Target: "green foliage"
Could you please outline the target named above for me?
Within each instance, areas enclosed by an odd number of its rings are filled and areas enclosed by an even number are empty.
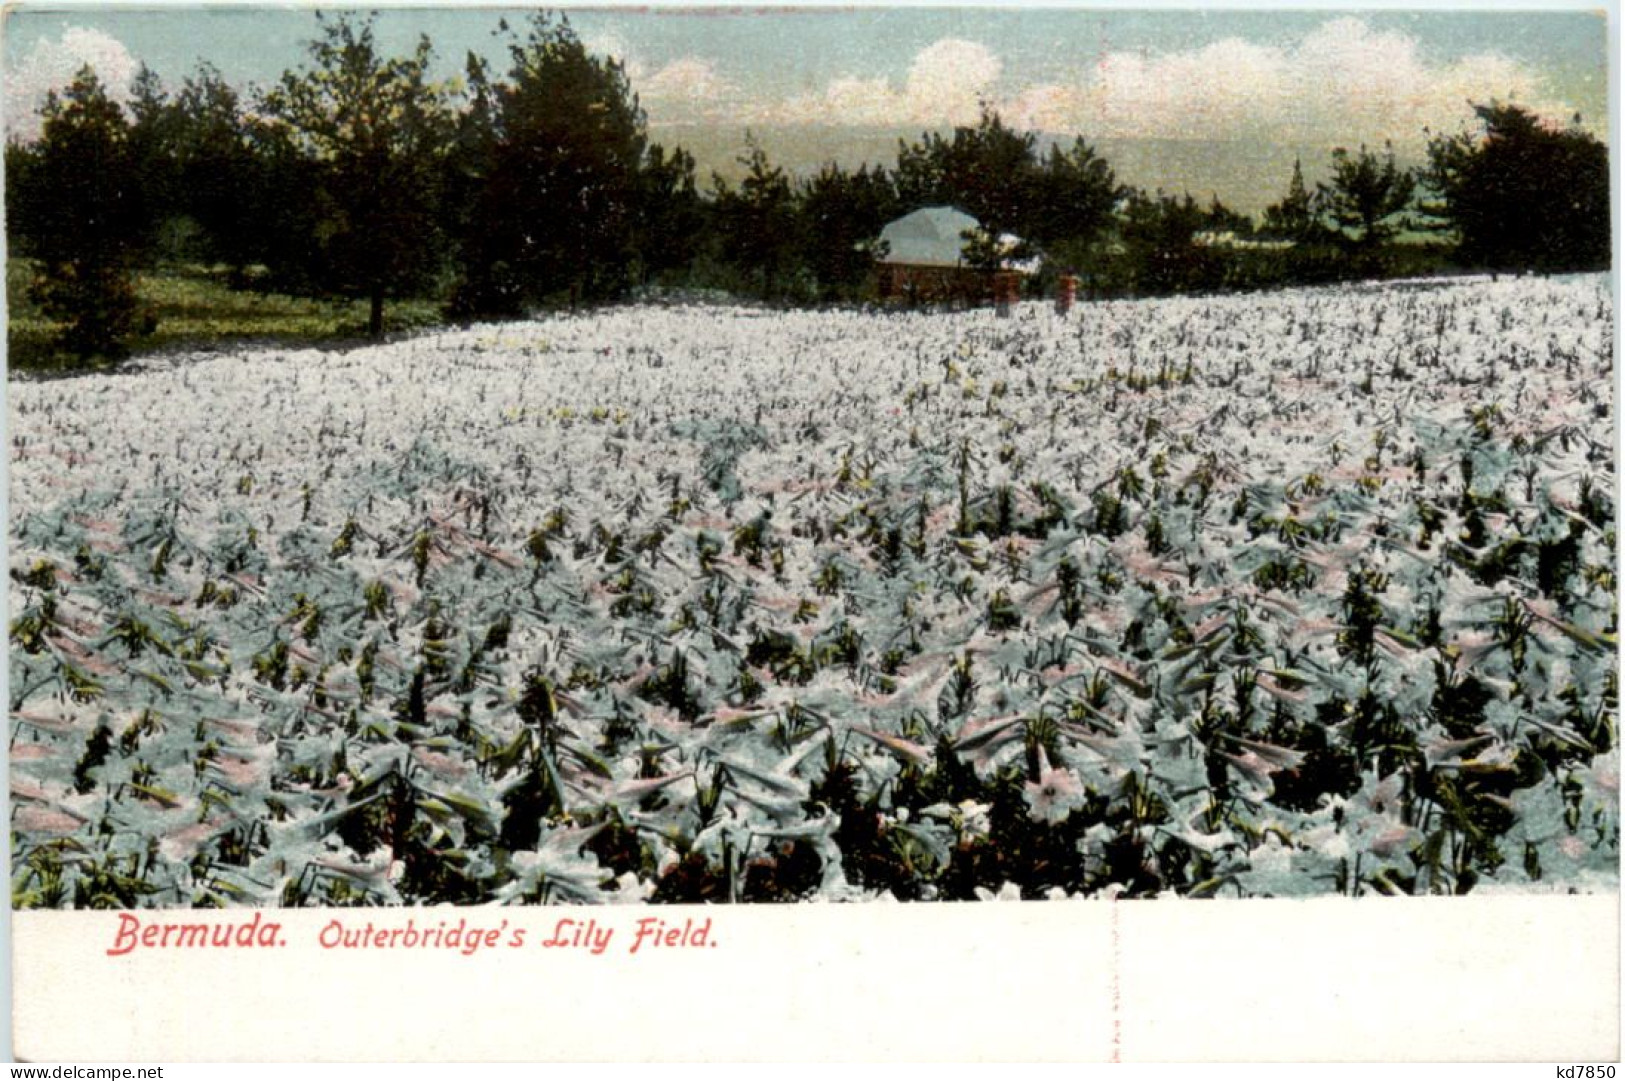
[[[801,185],[798,194],[798,235],[802,248],[800,258],[815,281],[819,299],[854,299],[867,286],[876,256],[882,254],[879,237],[883,227],[898,214],[899,205],[891,178],[879,167],[848,172],[834,164],[828,164]]]
[[[212,66],[203,64],[185,81],[172,106],[174,174],[179,184],[179,211],[198,229],[188,249],[180,253],[231,266],[234,278],[241,281],[248,265],[270,254],[263,236],[275,216],[266,213],[268,175],[261,165],[253,140],[253,127],[245,116],[239,95]]]
[[[131,343],[134,349],[143,350],[239,340],[298,342],[350,342],[365,333],[369,313],[366,301],[336,301],[236,289],[229,284],[230,270],[189,264],[133,273],[137,309],[146,312],[156,331]],[[8,325],[7,334],[8,362],[16,369],[44,369],[79,363],[73,354],[64,352],[59,340],[65,325],[47,313],[29,294],[28,284],[40,273],[38,262],[13,258],[7,264]],[[433,303],[415,300],[391,306],[385,322],[386,331],[431,326],[440,316]]]
[[[1028,223],[1030,198],[1037,169],[1037,140],[1032,133],[1019,133],[1004,124],[998,114],[985,106],[976,127],[956,126],[950,138],[936,132],[926,132],[917,144],[900,144],[895,178],[902,206],[953,205],[974,216],[990,234],[1017,233]]]
[[[1386,616],[1378,596],[1387,588],[1388,580],[1386,576],[1362,567],[1351,570],[1342,603],[1342,612],[1345,625],[1338,635],[1338,645],[1346,655],[1362,666],[1370,666],[1375,656],[1376,632]]]
[[[1342,147],[1333,151],[1333,174],[1330,183],[1320,185],[1319,198],[1323,216],[1359,257],[1367,257],[1409,224],[1405,216],[1411,209],[1416,185],[1413,172],[1398,168],[1391,145],[1381,158],[1362,145],[1357,155]]]
[[[1124,284],[1134,293],[1176,293],[1202,291],[1217,286],[1219,269],[1214,254],[1197,243],[1197,235],[1210,226],[1209,216],[1189,194],[1180,199],[1159,193],[1154,197],[1135,191],[1124,205],[1121,238],[1124,249]]]
[[[648,147],[637,177],[636,218],[635,240],[638,277],[643,285],[651,284],[666,276],[686,272],[700,250],[705,224],[706,209],[696,188],[694,157],[678,146],[667,151],[658,143]]]
[[[715,223],[723,259],[748,279],[754,291],[766,299],[778,296],[793,273],[796,250],[795,235],[795,194],[785,170],[771,164],[765,152],[753,138],[747,137],[747,151],[738,159],[748,173],[736,189],[719,176],[714,177],[715,199]]]
[[[432,49],[425,36],[410,57],[384,57],[375,42],[372,17],[361,22],[347,15],[331,22],[318,13],[322,35],[309,46],[310,68],[286,74],[262,102],[269,115],[284,124],[295,149],[318,164],[312,201],[325,286],[341,294],[369,299],[368,334],[382,335],[384,297],[411,292],[437,269],[438,242],[436,223],[438,160],[449,140],[450,120],[443,90],[428,80]]]
[[[1325,233],[1320,218],[1320,203],[1318,192],[1311,193],[1304,182],[1301,159],[1295,159],[1293,173],[1287,193],[1281,200],[1267,208],[1264,213],[1264,229],[1271,235],[1300,244],[1311,243]]]
[[[1112,222],[1114,208],[1128,190],[1119,185],[1108,163],[1080,138],[1066,149],[1054,144],[1046,155],[1040,155],[1036,136],[1009,128],[995,111],[984,107],[977,126],[957,126],[950,136],[928,131],[914,144],[900,143],[893,180],[899,211],[931,205],[952,205],[976,217],[989,238],[1012,234],[1056,265],[1076,267],[1092,264],[1097,257],[1097,244]]]
[[[24,172],[35,186],[15,213],[8,215],[8,227],[23,235],[37,259],[38,273],[28,293],[46,317],[62,325],[57,344],[80,358],[98,356],[118,358],[127,353],[129,339],[142,327],[132,269],[141,252],[142,220],[128,120],[89,67],[83,68],[61,96],[52,93],[45,106],[42,140]]]
[[[455,314],[517,314],[525,305],[562,297],[572,302],[611,298],[627,288],[635,259],[641,177],[646,150],[645,120],[620,61],[591,55],[566,20],[538,12],[532,17],[526,36],[509,40],[510,67],[506,80],[493,82],[481,62],[470,60],[471,107],[460,126],[456,156],[471,209],[456,227],[461,279],[452,307]],[[684,157],[650,159],[649,190],[678,197],[691,188],[691,163]],[[663,244],[653,262],[679,261],[671,222],[660,221]]]
[[[1496,102],[1474,107],[1482,127],[1480,132],[1435,137],[1430,143],[1426,183],[1436,200],[1427,207],[1459,236],[1458,257],[1467,264],[1501,270],[1577,271],[1607,269],[1610,259],[1608,151],[1604,143],[1577,126],[1561,129],[1547,125],[1521,106]]]
[[[1095,262],[1097,242],[1111,223],[1116,206],[1128,189],[1118,184],[1109,163],[1079,137],[1067,151],[1056,143],[1031,178],[1030,196],[1031,206],[1015,232],[1044,252],[1048,261],[1060,266],[1083,267]]]

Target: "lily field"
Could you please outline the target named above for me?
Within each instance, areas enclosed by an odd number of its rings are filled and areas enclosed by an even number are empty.
[[[1614,314],[1607,277],[1395,284],[1231,297],[930,314],[640,306],[445,332],[344,352],[258,348],[147,359],[110,374],[8,383],[12,885],[17,907],[1283,896],[1617,891],[1619,850]]]

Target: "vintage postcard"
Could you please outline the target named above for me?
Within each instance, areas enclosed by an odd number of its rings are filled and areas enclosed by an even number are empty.
[[[317,7],[32,3],[4,10],[9,804],[15,1056],[30,1061],[461,1059],[1618,1060],[1619,1052],[1618,448],[1613,207],[1617,10],[817,6]]]

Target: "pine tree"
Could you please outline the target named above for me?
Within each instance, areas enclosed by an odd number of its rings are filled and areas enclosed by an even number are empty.
[[[1494,103],[1474,107],[1483,130],[1451,137],[1436,137],[1430,144],[1430,166],[1425,179],[1435,200],[1427,209],[1459,234],[1458,257],[1468,264],[1503,270],[1592,270],[1608,268],[1611,250],[1608,148],[1576,124],[1565,129],[1546,124],[1522,107]]]
[[[133,185],[134,213],[139,216],[142,228],[140,245],[144,255],[152,259],[159,255],[167,223],[177,213],[184,186],[178,172],[176,151],[177,119],[174,107],[155,72],[143,64],[131,84],[129,140],[129,158]]]
[[[1362,145],[1357,155],[1342,147],[1333,151],[1333,174],[1331,182],[1320,186],[1319,197],[1324,214],[1356,253],[1371,253],[1409,224],[1404,215],[1411,209],[1415,188],[1415,177],[1410,171],[1398,168],[1391,145],[1381,159]]]
[[[1310,193],[1304,181],[1300,158],[1295,158],[1292,178],[1286,196],[1279,202],[1267,208],[1264,213],[1265,231],[1282,239],[1302,243],[1313,241],[1321,232],[1317,203],[1314,195]]]
[[[85,66],[60,96],[54,93],[47,99],[34,179],[40,196],[29,203],[34,219],[22,230],[31,237],[40,268],[30,293],[48,316],[66,325],[60,339],[62,346],[81,357],[126,355],[128,339],[136,332],[138,308],[132,268],[141,254],[143,223],[133,164],[129,122],[90,67]]]
[[[648,147],[638,179],[636,244],[639,279],[644,284],[649,284],[663,274],[688,268],[699,252],[704,215],[704,208],[696,187],[694,157],[679,147],[667,152],[659,143]]]
[[[428,81],[432,50],[424,36],[411,56],[390,58],[378,52],[371,18],[327,20],[318,13],[323,34],[310,44],[311,66],[302,72],[288,72],[264,101],[265,110],[286,125],[298,150],[317,164],[318,188],[311,196],[322,225],[315,232],[329,289],[369,299],[368,333],[376,338],[382,334],[384,298],[419,292],[439,268],[436,203],[442,171],[438,159],[449,140],[449,118],[442,89]]]
[[[1018,215],[1014,231],[1043,250],[1053,263],[1080,267],[1090,261],[1096,242],[1111,224],[1116,206],[1128,190],[1119,184],[1107,161],[1079,137],[1066,152],[1057,143],[1034,172],[1029,186],[1030,200]]]
[[[977,218],[983,229],[996,236],[1005,233],[1021,234],[1034,226],[1036,203],[1033,190],[1037,171],[1037,139],[1030,133],[1019,133],[1007,126],[994,110],[984,107],[977,127],[957,126],[949,139],[935,132],[925,133],[918,144],[900,144],[895,181],[902,208],[913,209],[932,204],[951,205]]]
[[[591,55],[569,24],[544,12],[534,15],[525,38],[511,41],[508,78],[489,86],[488,157],[475,165],[483,179],[459,243],[462,275],[458,306],[468,313],[513,314],[525,303],[567,298],[570,303],[616,296],[629,285],[635,256],[640,172],[646,149],[645,120],[620,62]]]
[[[797,245],[794,189],[782,167],[773,165],[753,136],[747,136],[747,150],[738,160],[748,171],[736,190],[719,175],[713,178],[717,227],[724,259],[754,280],[761,297],[776,297],[790,271]]]
[[[214,67],[203,63],[184,83],[173,104],[175,163],[180,189],[176,207],[197,230],[190,253],[230,266],[239,279],[256,247],[255,235],[263,225],[254,212],[257,200],[249,198],[260,179],[260,170],[239,96]]]
[[[1190,292],[1212,287],[1217,277],[1216,261],[1212,251],[1196,243],[1196,236],[1210,226],[1209,216],[1188,193],[1180,199],[1158,191],[1153,197],[1137,191],[1131,193],[1124,207],[1121,235],[1133,287],[1137,292],[1153,294]]]
[[[895,192],[884,170],[865,166],[851,173],[830,162],[799,186],[797,204],[803,250],[798,261],[812,273],[821,299],[850,299],[862,289],[874,265],[874,255],[882,229],[897,213]]]

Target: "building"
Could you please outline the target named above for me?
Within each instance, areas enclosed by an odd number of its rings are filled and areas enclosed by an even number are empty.
[[[1003,273],[976,268],[965,259],[964,251],[967,234],[980,230],[980,223],[972,216],[950,206],[924,207],[886,225],[880,236],[885,253],[877,259],[877,290],[880,300],[928,304],[951,303],[979,304],[995,299],[995,279],[1008,277],[1009,271],[1028,272],[1028,266],[1006,262]],[[1009,248],[1020,242],[1015,237],[1007,236],[999,238]]]

